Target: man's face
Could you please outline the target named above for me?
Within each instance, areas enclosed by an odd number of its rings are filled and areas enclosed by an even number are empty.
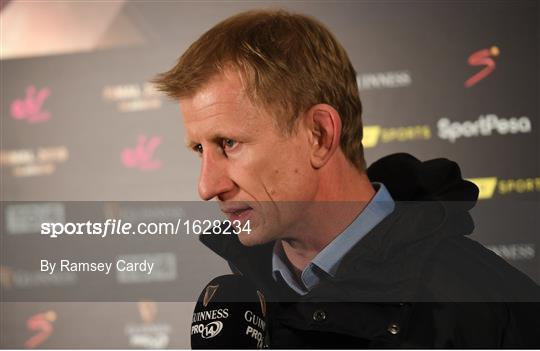
[[[310,162],[310,150],[306,128],[300,122],[297,133],[286,137],[277,127],[271,114],[255,107],[244,93],[242,83],[238,74],[229,71],[214,78],[192,97],[179,99],[186,131],[189,147],[201,155],[201,168],[198,189],[202,200],[219,199],[221,208],[231,220],[250,221],[252,234],[240,234],[239,239],[245,245],[249,246],[266,243],[276,239],[294,237],[295,228],[302,226],[302,206],[298,203],[313,200],[317,186],[317,179]]]

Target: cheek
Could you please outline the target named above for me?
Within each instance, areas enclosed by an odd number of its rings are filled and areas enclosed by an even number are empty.
[[[309,187],[313,185],[313,172],[310,166],[308,154],[298,142],[285,143],[281,142],[272,143],[272,147],[259,148],[250,150],[232,168],[231,176],[241,189],[257,200],[261,201],[304,200]]]
[[[308,167],[309,163],[305,158],[299,157],[284,157],[277,162],[273,162],[270,168],[268,166],[266,185],[267,191],[274,200],[300,201],[308,199],[315,182],[311,169]]]
[[[253,200],[266,202],[271,200],[278,194],[280,179],[283,175],[283,169],[279,166],[280,162],[272,157],[259,157],[252,157],[256,155],[246,155],[247,157],[238,160],[231,166],[230,177],[232,181],[236,183],[242,193],[246,194]]]
[[[272,165],[268,170],[268,174],[266,174],[263,180],[264,185],[267,192],[269,196],[273,199],[279,196],[280,191],[280,187],[284,185],[283,179],[285,175],[284,170],[280,167],[276,167],[276,165]]]

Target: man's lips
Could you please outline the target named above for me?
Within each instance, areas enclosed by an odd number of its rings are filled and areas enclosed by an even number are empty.
[[[243,222],[247,220],[250,216],[252,214],[253,210],[251,207],[247,206],[243,206],[239,207],[240,206],[236,207],[227,207],[221,208],[221,210],[229,219],[229,220],[233,221],[237,220]]]

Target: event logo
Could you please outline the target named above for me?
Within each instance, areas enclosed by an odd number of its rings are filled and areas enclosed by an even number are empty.
[[[215,284],[217,285],[209,285],[206,287],[203,299],[203,306],[206,307],[217,291],[219,287],[219,284]]]
[[[78,277],[76,272],[59,272],[52,275],[43,273],[39,270],[30,270],[18,269],[0,264],[0,287],[2,290],[17,289],[24,289],[44,287],[56,287],[74,285],[78,284]]]
[[[478,187],[479,191],[478,199],[487,199],[492,198],[497,184],[497,178],[495,177],[487,177],[483,178],[472,178],[466,179],[472,182]]]
[[[250,310],[247,310],[244,315],[245,320],[248,324],[245,334],[249,336],[257,341],[257,349],[262,349],[264,344],[264,331],[266,327],[266,323],[263,318],[258,316]]]
[[[364,148],[370,148],[375,147],[379,143],[401,142],[417,140],[427,140],[431,138],[431,128],[427,125],[406,126],[385,128],[376,125],[374,126],[364,126],[362,142]]]
[[[494,70],[496,66],[495,62],[492,58],[499,55],[500,51],[497,46],[493,46],[488,49],[483,49],[475,52],[469,56],[468,60],[468,64],[472,66],[485,66],[484,68],[475,74],[465,81],[464,85],[466,88],[470,88],[491,74]]]
[[[140,316],[143,321],[148,324],[154,322],[157,314],[157,306],[155,302],[149,301],[141,301],[137,304]]]
[[[483,136],[490,136],[495,132],[501,135],[524,133],[529,133],[532,129],[532,124],[530,119],[526,116],[506,118],[501,118],[494,114],[489,114],[485,115],[480,115],[476,121],[465,121],[461,122],[457,121],[452,122],[451,120],[445,117],[438,120],[437,124],[438,132],[438,136],[453,143],[460,138],[469,138]]]
[[[1,265],[0,266],[0,287],[4,289],[8,289],[13,287],[13,271],[9,268],[5,266]]]
[[[146,203],[134,205],[131,203],[125,203],[107,202],[103,204],[103,213],[106,218],[113,218],[120,219],[126,222],[157,222],[171,222],[186,216],[185,208],[175,203],[171,204],[167,203],[152,204],[146,204]],[[50,222],[55,222],[51,220]]]
[[[381,126],[364,126],[363,129],[363,134],[362,143],[364,148],[371,148],[376,146],[378,142],[381,130]]]
[[[56,171],[57,165],[66,162],[69,157],[69,152],[66,146],[50,146],[48,147],[40,147],[36,149],[26,149],[4,150],[0,150],[0,167],[10,166],[14,177],[26,177],[51,175]]]
[[[265,316],[266,318],[266,301],[264,295],[261,291],[257,290],[257,294],[259,298],[260,306],[261,304],[261,310],[264,318]]]
[[[23,345],[27,348],[34,348],[41,345],[45,341],[51,336],[54,330],[53,323],[57,318],[57,315],[55,311],[50,310],[44,313],[35,314],[27,320],[27,326],[28,330],[32,331],[36,331],[37,333],[28,339]]]
[[[161,108],[162,102],[160,95],[153,84],[148,82],[143,83],[135,83],[112,85],[105,86],[102,91],[102,96],[105,101],[114,103],[118,112],[126,113],[142,111]]]
[[[535,258],[535,245],[532,243],[517,243],[515,244],[511,244],[491,245],[485,246],[489,249],[504,259],[509,260],[517,261],[518,260],[531,260]]]
[[[498,179],[497,177],[484,177],[480,178],[471,178],[467,179],[475,184],[479,189],[479,199],[489,199],[493,197],[496,192],[499,195],[523,194],[530,193],[540,192],[540,177],[530,178],[502,179]]]
[[[216,336],[220,333],[223,328],[223,323],[220,321],[214,321],[207,324],[203,327],[201,332],[201,336],[203,339],[207,339],[212,338]]]
[[[144,135],[139,135],[137,146],[133,148],[125,148],[122,152],[121,157],[123,165],[128,168],[134,168],[145,171],[159,169],[163,163],[159,160],[154,159],[154,154],[157,148],[161,143],[161,137],[154,137],[148,138]]]
[[[407,71],[390,71],[384,72],[369,73],[357,75],[357,82],[359,90],[370,90],[374,89],[395,88],[405,87],[411,85],[412,81],[411,74]]]
[[[41,223],[50,222],[65,222],[65,205],[62,203],[45,203],[35,203],[9,204],[5,205],[5,220],[7,232],[8,235],[28,234],[33,233],[39,233],[41,228]]]
[[[192,316],[192,323],[200,322],[208,320],[223,319],[225,319],[229,317],[229,312],[228,308],[219,308],[221,309],[209,310],[202,311],[196,312],[194,312]]]
[[[14,100],[10,107],[11,115],[14,119],[25,120],[29,123],[34,123],[47,121],[50,117],[50,113],[42,109],[44,101],[50,96],[50,90],[46,88],[36,91],[36,87],[32,85],[26,88],[26,97],[23,99]]]
[[[162,349],[167,347],[170,340],[171,326],[166,323],[155,323],[158,312],[158,308],[156,303],[152,301],[139,301],[137,306],[140,317],[145,324],[130,324],[126,325],[125,332],[128,336],[130,346],[155,349]]]
[[[517,194],[522,194],[529,193],[540,192],[540,177],[530,178],[502,179],[498,180],[498,193],[502,195]]]

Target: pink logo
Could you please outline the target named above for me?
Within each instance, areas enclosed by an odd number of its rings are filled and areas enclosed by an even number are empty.
[[[41,109],[44,102],[50,94],[50,90],[48,88],[44,88],[37,92],[35,86],[32,85],[26,88],[26,97],[23,99],[19,99],[12,102],[10,107],[11,115],[14,119],[26,119],[30,123],[42,122],[47,121],[50,117],[50,113]]]
[[[121,156],[123,165],[128,168],[136,168],[140,170],[154,170],[160,168],[162,164],[162,161],[153,159],[154,153],[156,149],[161,143],[161,138],[157,137],[148,138],[144,135],[139,135],[137,146],[134,148],[125,148],[122,152]]]

